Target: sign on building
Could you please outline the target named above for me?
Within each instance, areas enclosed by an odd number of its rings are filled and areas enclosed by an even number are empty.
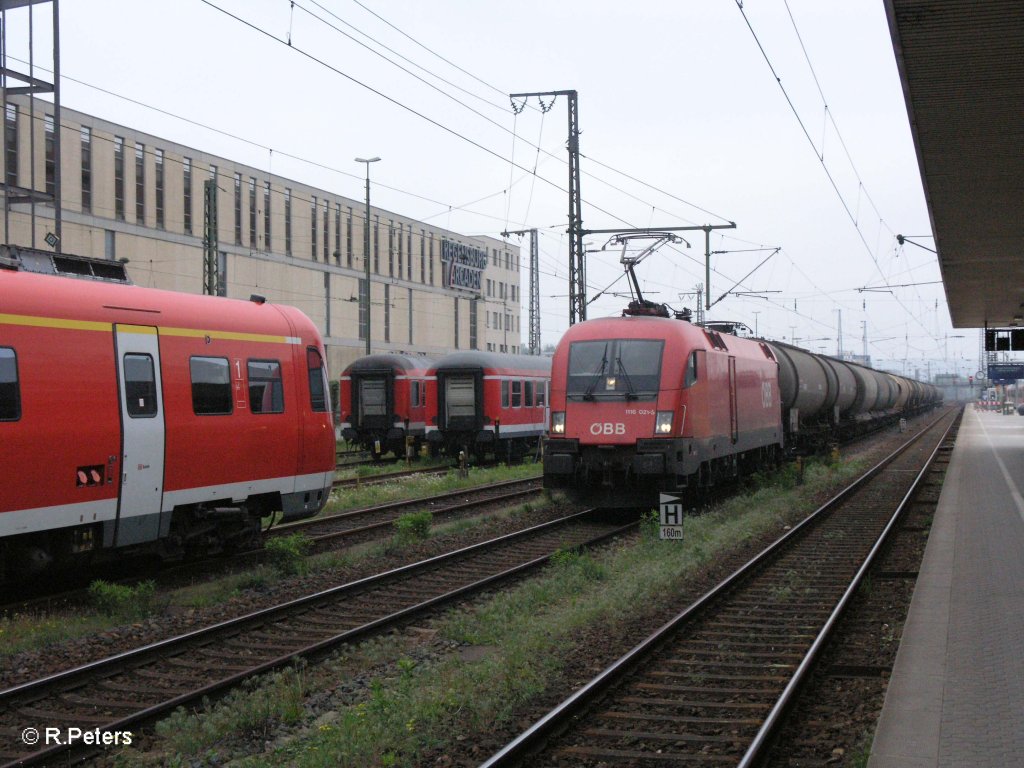
[[[441,245],[441,259],[444,267],[442,271],[442,287],[468,290],[481,293],[482,275],[488,264],[488,258],[486,250],[444,239]]]

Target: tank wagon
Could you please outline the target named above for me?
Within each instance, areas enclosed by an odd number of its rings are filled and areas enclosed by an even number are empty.
[[[679,494],[710,486],[775,463],[788,454],[809,450],[937,405],[942,396],[936,387],[776,342],[740,337],[661,316],[640,315],[588,321],[571,326],[557,347],[552,364],[551,423],[544,456],[545,487],[566,489],[582,500],[604,507],[656,505],[659,492]]]
[[[431,373],[436,381],[436,394],[431,399],[425,438],[434,450],[443,450],[453,457],[463,452],[480,460],[490,453],[496,457],[517,457],[536,447],[547,428],[548,396],[551,373],[551,358],[476,351],[462,351],[439,358]]]
[[[51,565],[71,564],[129,550],[152,550],[169,559],[258,542],[260,517],[280,511],[286,520],[312,516],[326,504],[332,484],[335,448],[323,344],[314,324],[297,309],[267,303],[258,297],[246,301],[162,291],[115,282],[114,263],[4,247],[0,260],[0,447],[4,477],[0,490],[0,577],[24,578]]]
[[[405,454],[407,439],[411,438],[413,450],[417,452],[425,437],[428,405],[436,380],[431,372],[435,361],[430,357],[395,354],[376,354],[363,357],[350,364],[340,376],[339,396],[342,437],[361,446],[377,458],[389,451],[400,457]]]

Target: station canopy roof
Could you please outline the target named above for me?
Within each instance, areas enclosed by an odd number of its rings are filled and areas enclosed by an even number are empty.
[[[958,328],[1024,326],[1024,0],[884,0],[953,325]]]

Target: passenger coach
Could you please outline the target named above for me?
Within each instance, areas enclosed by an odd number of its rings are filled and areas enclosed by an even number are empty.
[[[431,374],[436,380],[436,395],[430,399],[430,410],[426,433],[427,441],[436,449],[443,448],[449,455],[456,456],[461,451],[480,459],[490,454],[498,458],[518,457],[535,448],[547,429],[548,391],[551,373],[551,359],[546,357],[474,351],[452,353],[439,359]]]
[[[435,380],[431,371],[435,362],[432,358],[397,354],[376,354],[362,357],[348,366],[340,377],[340,403],[342,436],[345,440],[358,444],[377,458],[389,451],[398,456],[404,456],[407,438],[411,438],[413,449],[417,451],[426,434],[428,390],[432,389]]]
[[[55,562],[71,562],[107,550],[152,547],[167,558],[256,542],[262,517],[280,510],[286,520],[313,515],[327,502],[332,484],[335,448],[322,343],[314,324],[295,308],[270,304],[257,297],[247,301],[184,294],[117,283],[112,262],[69,257],[10,247],[0,254],[0,457],[4,479],[0,492],[0,574],[23,575]]]

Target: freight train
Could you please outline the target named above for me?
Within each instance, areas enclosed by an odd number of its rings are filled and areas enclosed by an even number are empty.
[[[0,250],[0,486],[0,580],[129,551],[154,551],[169,560],[258,542],[261,517],[280,511],[286,520],[313,516],[327,503],[333,480],[335,448],[323,344],[314,324],[296,308],[271,304],[256,296],[247,301],[163,291],[128,284],[121,264],[3,246]]]
[[[551,424],[544,455],[544,487],[566,489],[579,500],[607,507],[657,505],[659,492],[685,495],[777,463],[787,454],[810,450],[938,405],[942,394],[934,386],[776,342],[742,337],[647,312],[631,315],[628,310],[623,317],[592,320],[572,326],[559,343],[552,362]]]

